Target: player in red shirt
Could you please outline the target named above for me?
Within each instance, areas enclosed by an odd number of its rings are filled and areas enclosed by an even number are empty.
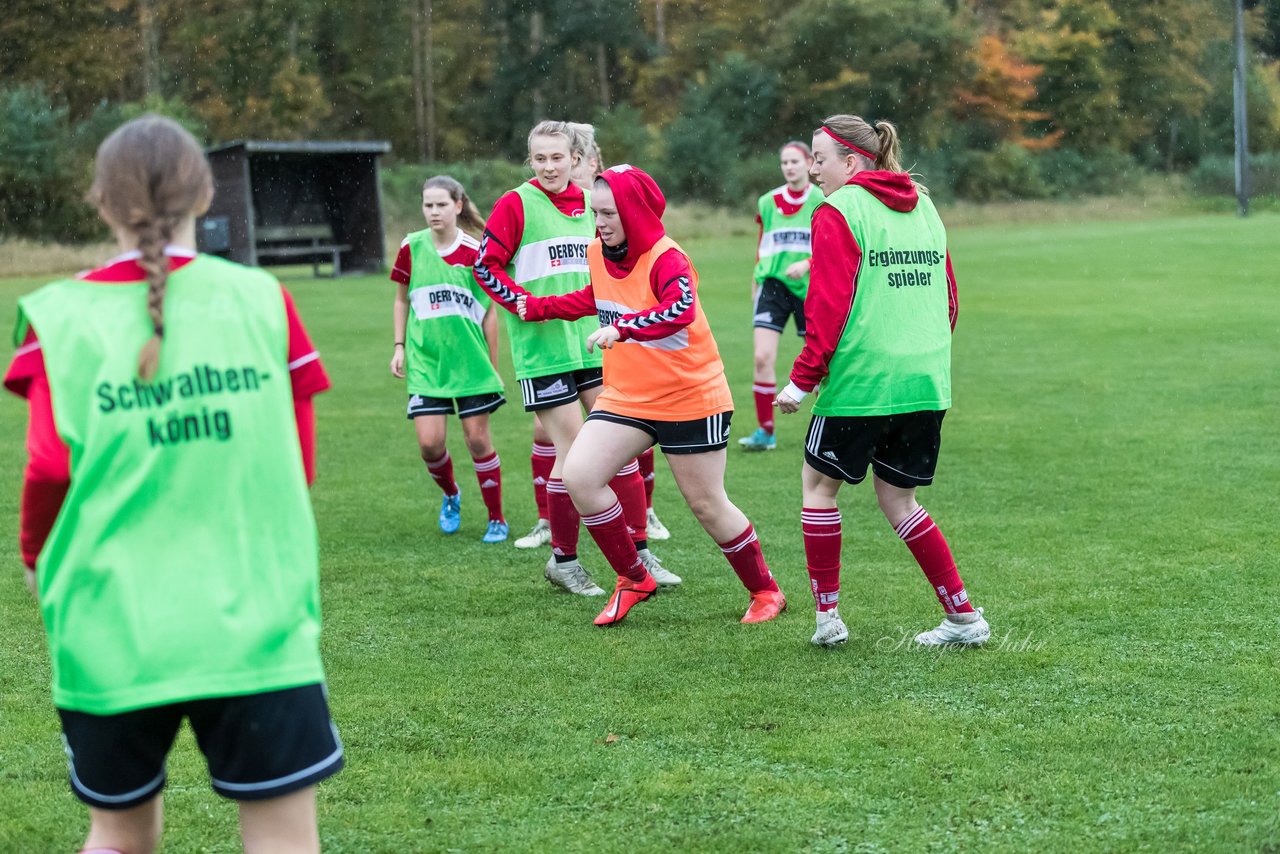
[[[604,170],[601,151],[596,141],[594,126],[588,123],[570,123],[569,127],[576,133],[572,145],[574,151],[580,153],[582,159],[571,175],[573,182],[587,191]],[[656,484],[655,453],[654,448],[649,448],[636,458],[644,483],[646,505],[648,538],[652,540],[667,540],[672,535],[654,511],[653,498]]]
[[[528,185],[500,196],[489,216],[475,269],[476,278],[498,305],[515,314],[517,298],[529,292],[512,277],[517,257],[527,247],[525,197],[533,189],[546,196],[529,202],[546,217],[549,201],[557,229],[565,229],[553,239],[574,251],[584,250],[590,226],[584,190],[572,182],[572,170],[582,162],[582,149],[575,150],[575,138],[581,139],[566,122],[545,121],[534,127],[529,136],[529,162],[536,176]],[[574,593],[591,596],[604,594],[578,562],[577,549],[580,519],[560,476],[564,457],[582,425],[582,407],[591,408],[603,382],[600,368],[586,368],[563,373],[525,378],[527,411],[536,411],[557,452],[547,480],[548,510],[553,554],[543,573],[549,581]],[[664,586],[678,585],[682,579],[664,568],[648,548],[644,483],[637,464],[624,464],[611,486],[621,499],[632,536],[649,572]],[[583,275],[565,268],[563,273],[540,273],[532,282],[543,276]],[[568,397],[541,398],[550,392],[568,388]],[[581,361],[581,350],[574,349],[572,357]],[[570,353],[557,353],[566,362]],[[522,367],[516,364],[518,378]]]
[[[241,834],[246,850],[319,851],[314,783],[340,769],[342,749],[329,718],[323,685],[315,684],[288,690],[221,696],[102,714],[60,709],[75,794],[90,807],[91,826],[84,850],[104,854],[153,851],[161,834],[165,757],[184,715],[189,717],[209,766],[216,791],[239,802]],[[138,376],[145,383],[157,372],[165,335],[166,307],[170,276],[195,262],[195,216],[208,208],[213,182],[199,144],[175,123],[152,115],[131,121],[112,134],[99,148],[91,197],[125,251],[98,268],[78,274],[78,281],[108,287],[147,283],[146,304],[138,303],[153,333],[138,358]],[[27,401],[29,416],[20,520],[20,547],[29,585],[35,588],[35,567],[72,487],[71,453],[55,422],[51,386],[41,342],[30,328],[7,369],[4,387]],[[287,337],[287,362],[305,482],[314,481],[315,427],[312,397],[330,387],[329,379],[287,292],[281,289]],[[126,621],[116,630],[145,639],[145,630]],[[157,481],[151,488],[161,495],[167,484]],[[234,614],[238,604],[216,603]],[[80,592],[92,598],[96,582]],[[254,590],[242,594],[253,602]]]
[[[445,533],[456,533],[460,524],[460,490],[454,476],[452,461],[446,446],[447,415],[457,411],[489,518],[483,542],[494,543],[506,541],[509,529],[502,512],[501,463],[490,436],[489,415],[505,403],[503,395],[488,390],[453,399],[410,394],[408,416],[413,421],[421,454],[428,471],[444,495],[438,524]],[[471,269],[477,258],[479,243],[475,235],[483,230],[485,222],[459,182],[447,175],[433,177],[424,182],[422,210],[434,246],[447,264]],[[406,335],[410,311],[409,290],[412,277],[412,254],[409,236],[400,247],[390,279],[398,285],[393,306],[393,354],[390,365],[392,376],[406,378]],[[489,361],[497,368],[498,331],[496,309],[490,304],[482,322]],[[470,339],[439,343],[445,346],[473,348],[478,342]]]
[[[944,233],[931,204],[901,165],[897,128],[882,120],[873,127],[857,115],[829,116],[812,137],[815,160],[810,173],[827,198],[812,218],[812,272],[805,310],[811,321],[803,350],[794,363],[788,384],[776,397],[782,413],[795,413],[804,397],[823,383],[817,407],[833,407],[854,398],[860,404],[881,390],[899,390],[915,370],[934,370],[923,352],[938,335],[949,336],[957,317],[956,285]],[[990,627],[981,610],[973,608],[945,537],[916,498],[918,487],[933,483],[944,410],[931,405],[915,409],[897,409],[885,414],[815,416],[809,432],[802,471],[802,524],[808,570],[817,611],[814,645],[831,646],[847,641],[848,631],[838,613],[842,521],[836,500],[842,484],[862,482],[870,465],[879,508],[921,568],[945,613],[941,625],[914,638],[921,646],[980,645],[990,637]],[[864,263],[879,246],[858,245],[854,224],[866,229],[865,243],[889,231],[912,229],[922,247],[942,240],[934,266],[943,267],[946,295],[930,290],[926,310],[914,303],[916,314],[905,320],[885,305],[884,261]],[[883,381],[858,385],[861,376],[838,358],[855,351],[886,364]],[[852,220],[832,201],[833,197],[867,204]],[[897,322],[888,324],[874,316],[873,306]],[[947,338],[946,387],[949,407],[949,342]]]
[[[692,512],[720,548],[752,598],[742,623],[766,622],[777,617],[787,604],[766,564],[753,525],[724,493],[724,466],[733,403],[716,343],[697,297],[697,273],[685,252],[667,236],[661,222],[666,200],[654,180],[643,171],[630,166],[616,166],[604,172],[593,187],[592,203],[599,237],[587,248],[592,281],[583,289],[562,295],[518,297],[519,316],[529,321],[568,320],[597,315],[601,325],[586,341],[586,347],[604,349],[605,386],[569,453],[564,472],[571,495],[595,541],[618,574],[616,591],[594,623],[603,627],[621,622],[633,606],[651,596],[659,587],[629,539],[623,508],[608,483],[618,465],[655,444],[660,444]]]

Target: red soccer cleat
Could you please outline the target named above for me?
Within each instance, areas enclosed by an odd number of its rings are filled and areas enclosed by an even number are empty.
[[[633,606],[655,594],[658,588],[656,580],[646,572],[644,581],[636,582],[624,576],[619,576],[616,587],[605,608],[594,620],[595,625],[604,627],[613,625],[622,621]]]
[[[741,622],[747,624],[767,622],[777,618],[787,607],[786,598],[780,590],[768,590],[751,593],[751,603]]]

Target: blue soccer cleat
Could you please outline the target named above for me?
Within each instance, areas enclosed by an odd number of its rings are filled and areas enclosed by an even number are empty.
[[[458,531],[461,523],[460,510],[460,491],[452,496],[444,496],[439,516],[439,527],[446,534],[452,534]]]
[[[490,520],[486,531],[482,538],[482,542],[487,543],[495,543],[504,542],[508,539],[509,531],[509,527],[506,522],[494,520]]]
[[[744,450],[752,452],[772,450],[776,448],[776,438],[773,433],[768,432],[762,428],[757,428],[751,436],[739,439],[738,443]]]

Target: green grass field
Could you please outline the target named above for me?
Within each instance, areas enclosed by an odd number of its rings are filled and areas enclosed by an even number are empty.
[[[463,531],[447,539],[434,524],[440,498],[418,458],[400,387],[388,374],[391,289],[381,278],[324,280],[285,276],[321,349],[335,388],[319,400],[320,476],[313,494],[321,533],[326,656],[334,712],[347,746],[348,769],[320,787],[321,829],[328,851],[371,851],[1280,851],[1280,685],[1277,680],[1276,493],[1279,482],[1280,215],[956,229],[951,238],[962,302],[954,356],[956,406],[947,420],[937,484],[920,497],[949,537],[969,590],[993,623],[993,642],[981,652],[917,653],[902,642],[940,619],[936,599],[864,487],[845,489],[843,612],[852,639],[836,651],[811,648],[812,616],[798,515],[803,414],[780,421],[779,450],[759,457],[730,452],[729,493],[753,520],[792,608],[773,625],[739,626],[747,598],[713,543],[697,527],[661,462],[656,506],[675,536],[654,549],[686,582],[606,632],[590,625],[602,602],[558,594],[540,577],[544,555],[479,544],[483,515],[469,466],[458,467],[464,490]],[[21,581],[15,536],[2,543],[10,573],[0,586],[0,852],[75,851],[87,817],[68,789],[39,616]],[[748,289],[750,237],[689,243],[738,404],[734,438],[753,429]],[[185,733],[171,759],[164,851],[237,851],[234,806],[212,795],[193,739]],[[513,536],[534,519],[528,472],[529,419],[515,401],[493,418]],[[25,411],[13,399],[0,410],[0,512],[16,532]],[[0,316],[36,281],[0,280]],[[607,586],[611,575],[584,534],[584,561]],[[459,429],[452,431],[452,455],[467,460]]]

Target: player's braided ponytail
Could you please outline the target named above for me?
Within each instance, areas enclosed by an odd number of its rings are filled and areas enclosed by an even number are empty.
[[[138,372],[141,379],[151,380],[157,371],[164,332],[164,302],[169,272],[164,249],[184,220],[205,211],[212,196],[212,175],[199,143],[176,122],[149,113],[118,128],[99,147],[95,162],[95,178],[88,196],[108,223],[131,234],[137,241],[140,265],[146,273],[148,285],[146,306],[153,332],[139,353]]]

